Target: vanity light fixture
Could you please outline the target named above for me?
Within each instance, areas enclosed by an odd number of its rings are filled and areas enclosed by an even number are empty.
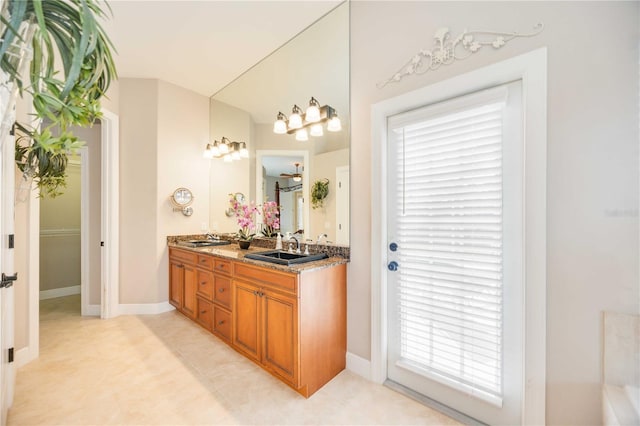
[[[222,137],[221,141],[216,141],[212,144],[208,143],[203,154],[204,159],[222,158],[224,162],[231,162],[235,160],[238,160],[249,157],[249,153],[245,142],[240,142],[230,141],[227,137]]]
[[[311,97],[308,107],[304,113],[298,105],[294,105],[292,109],[292,113],[288,118],[282,112],[278,112],[273,128],[274,133],[279,134],[295,134],[298,141],[307,141],[310,135],[316,137],[323,136],[323,124],[327,122],[327,130],[332,132],[341,131],[341,123],[339,118],[335,109],[328,105],[321,106],[316,97]]]
[[[295,134],[296,134],[295,139],[298,141],[306,141],[310,138],[308,138],[308,134],[306,128],[300,128],[302,129],[298,129]]]

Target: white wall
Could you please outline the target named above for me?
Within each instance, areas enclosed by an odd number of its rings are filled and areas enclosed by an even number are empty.
[[[168,283],[168,252],[166,242],[166,235],[189,234],[200,234],[203,227],[207,228],[209,221],[209,163],[202,156],[208,140],[209,124],[209,101],[207,97],[159,80],[158,105],[157,174],[157,198],[156,202],[157,218],[156,254],[159,261],[157,271],[158,301],[167,301]],[[186,187],[192,191],[194,199],[192,216],[187,217],[180,212],[174,212],[168,198],[179,187]]]
[[[162,81],[145,79],[120,79],[120,303],[133,304],[166,302],[168,297],[168,266],[166,240],[166,235],[200,233],[202,224],[208,224],[209,211],[208,176],[208,165],[201,157],[208,138],[208,98]],[[194,214],[189,217],[173,211],[168,199],[174,190],[182,186],[190,188],[194,195]]]
[[[309,231],[306,230],[306,237],[315,240],[319,234],[327,234],[328,240],[336,242],[337,233],[336,226],[336,167],[349,166],[349,149],[341,149],[343,150],[334,151],[313,156],[311,160],[311,186],[316,180],[329,179],[329,193],[325,200],[322,208],[313,209],[310,199],[309,201],[310,209],[310,222]]]
[[[80,205],[81,193],[80,164],[70,162],[67,167],[66,176],[66,185],[64,193],[54,198],[49,197],[41,199],[40,216],[40,291],[76,286],[80,286],[81,258],[80,233],[81,221],[80,215],[81,211]]]
[[[351,218],[351,257],[348,292],[348,351],[370,360],[370,208],[371,194],[370,109],[372,104],[435,82],[544,46],[548,47],[548,119],[547,342],[547,423],[552,424],[594,424],[600,422],[601,310],[638,312],[638,66],[638,2],[531,2],[358,2],[351,3],[351,88],[352,110]],[[541,21],[546,27],[542,34],[533,38],[512,40],[498,51],[488,47],[466,60],[378,89],[375,84],[388,78],[421,49],[431,49],[434,32],[441,27],[449,27],[455,37],[466,28],[525,32]]]

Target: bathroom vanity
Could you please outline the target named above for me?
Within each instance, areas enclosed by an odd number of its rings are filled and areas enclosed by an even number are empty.
[[[241,250],[234,246],[227,246],[223,249],[210,247],[188,248],[169,243],[169,301],[180,312],[218,337],[237,351],[247,357],[306,397],[310,396],[345,368],[346,342],[346,258],[336,257],[291,266],[274,264],[245,258],[245,254],[265,251],[260,248]]]

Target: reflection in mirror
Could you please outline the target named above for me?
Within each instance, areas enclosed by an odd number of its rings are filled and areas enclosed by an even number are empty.
[[[242,192],[247,195],[247,202],[279,201],[281,210],[281,233],[302,231],[305,239],[316,240],[319,235],[327,234],[327,240],[340,244],[349,245],[349,4],[343,3],[213,96],[210,102],[210,140],[218,140],[224,135],[233,140],[246,140],[250,155],[249,159],[228,163],[215,159],[211,160],[210,179],[210,229],[215,232],[236,232],[236,222],[224,214],[229,193]],[[324,129],[322,136],[309,136],[307,141],[296,140],[296,134],[274,133],[274,123],[281,111],[288,119],[295,104],[305,111],[312,97],[318,101],[320,106],[329,105],[341,119],[341,131],[327,131],[328,120],[323,123]],[[329,193],[322,206],[313,210],[309,190],[316,180],[329,180]],[[300,181],[294,181],[291,175],[297,174],[295,163],[299,164]]]

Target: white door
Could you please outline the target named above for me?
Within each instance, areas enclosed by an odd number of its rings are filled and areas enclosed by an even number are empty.
[[[3,276],[14,276],[14,266],[13,251],[12,247],[13,243],[10,238],[14,231],[14,175],[15,171],[14,160],[14,140],[13,136],[7,136],[0,150],[0,199],[1,203],[0,214],[0,271]],[[12,361],[14,337],[14,282],[9,282],[8,287],[4,283],[0,291],[0,349],[1,353],[0,380],[1,385],[0,392],[1,417],[0,424],[6,424],[8,410],[12,403],[15,378]]]
[[[388,118],[388,202],[388,299],[388,378],[468,416],[490,424],[521,424],[523,351],[522,329],[524,310],[522,291],[522,189],[523,181],[521,84],[517,82],[427,106]]]
[[[350,230],[349,225],[350,221],[349,196],[350,193],[349,166],[344,166],[336,168],[336,243],[348,245]]]

